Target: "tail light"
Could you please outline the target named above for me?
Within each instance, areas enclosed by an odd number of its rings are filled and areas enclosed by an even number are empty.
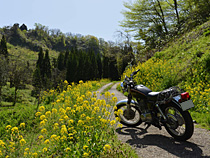
[[[181,93],[181,99],[183,100],[187,100],[191,97],[190,96],[188,92],[183,92],[185,93]]]

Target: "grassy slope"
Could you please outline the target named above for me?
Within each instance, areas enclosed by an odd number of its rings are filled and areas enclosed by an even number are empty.
[[[10,59],[14,60],[19,59],[26,62],[29,61],[30,64],[34,66],[35,66],[35,64],[38,58],[38,52],[32,51],[24,47],[17,46],[13,46],[12,44],[7,43],[8,51],[10,55]],[[53,59],[51,58],[56,58],[56,60],[59,54],[59,52],[53,50],[49,50],[49,55],[51,60]]]
[[[144,63],[139,63],[136,67],[131,70],[127,70],[123,76],[126,74],[128,75],[135,69],[140,69],[140,72],[136,76],[136,80],[138,84],[143,84],[145,85],[154,91],[159,91],[176,85],[180,86],[184,90],[189,92],[196,107],[191,111],[194,120],[196,120],[201,125],[210,129],[210,70],[210,20],[204,24],[196,28],[190,32],[183,35],[179,38],[176,38],[169,43],[161,51],[156,53],[151,59]]]

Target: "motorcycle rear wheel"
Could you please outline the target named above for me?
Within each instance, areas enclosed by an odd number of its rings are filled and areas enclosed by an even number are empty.
[[[135,115],[133,117],[132,115],[129,119],[127,116],[127,119],[125,113],[127,109],[127,105],[125,104],[121,104],[123,105],[118,105],[116,110],[115,108],[115,112],[116,112],[120,109],[124,112],[120,114],[119,115],[115,113],[115,117],[119,117],[120,119],[120,123],[128,127],[135,127],[141,124],[142,122],[141,117],[141,113],[139,109],[135,106],[132,106],[131,104],[131,113]]]
[[[184,141],[190,138],[193,134],[194,130],[194,126],[192,118],[189,112],[188,111],[184,111],[177,105],[173,102],[170,102],[169,104],[163,105],[162,110],[167,118],[168,118],[169,122],[164,125],[168,133],[177,140],[182,141]]]

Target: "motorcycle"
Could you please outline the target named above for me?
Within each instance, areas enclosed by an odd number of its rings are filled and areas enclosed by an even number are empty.
[[[115,110],[115,117],[118,117],[120,123],[126,126],[131,127],[135,127],[139,125],[143,122],[147,125],[146,129],[153,125],[161,130],[163,125],[168,133],[177,140],[184,141],[190,138],[193,134],[194,130],[194,126],[192,118],[188,110],[194,106],[192,101],[188,92],[183,92],[180,88],[176,87],[172,87],[159,92],[154,92],[145,86],[141,84],[137,86],[132,78],[137,74],[139,70],[132,72],[130,77],[125,76],[124,81],[120,84],[124,92],[127,91],[128,93],[127,99],[122,100],[117,102]]]

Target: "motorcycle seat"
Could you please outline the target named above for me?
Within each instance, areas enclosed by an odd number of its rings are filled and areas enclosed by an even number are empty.
[[[149,92],[148,95],[150,97],[154,97],[159,96],[157,95],[161,92]]]

